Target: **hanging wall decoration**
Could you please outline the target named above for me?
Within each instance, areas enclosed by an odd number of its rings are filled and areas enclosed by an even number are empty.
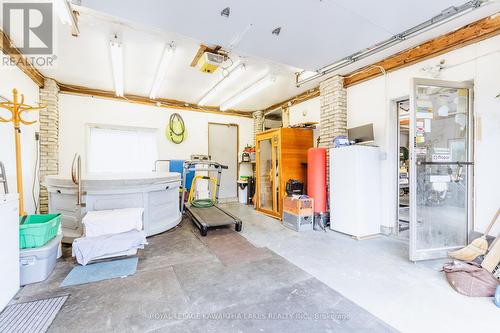
[[[184,121],[182,117],[177,113],[173,113],[170,117],[169,122],[166,129],[166,135],[167,139],[176,144],[182,143],[186,139],[187,134]]]

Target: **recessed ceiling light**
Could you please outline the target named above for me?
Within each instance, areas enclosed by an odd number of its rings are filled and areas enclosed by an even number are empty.
[[[275,28],[272,32],[272,34],[276,35],[277,36],[279,35],[281,31],[281,27],[279,27]]]
[[[229,17],[230,13],[230,7],[227,7],[223,9],[220,14],[222,15],[220,16],[227,17],[225,18]]]

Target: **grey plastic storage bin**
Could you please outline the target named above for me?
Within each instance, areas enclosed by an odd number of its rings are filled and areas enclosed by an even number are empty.
[[[289,213],[284,211],[283,214],[282,224],[286,227],[299,232],[313,230],[313,216],[311,215],[305,215],[301,216]]]
[[[20,250],[20,282],[21,286],[46,280],[53,270],[55,266],[58,254],[59,246],[62,239],[62,235],[58,235],[43,246],[38,248],[29,248]]]

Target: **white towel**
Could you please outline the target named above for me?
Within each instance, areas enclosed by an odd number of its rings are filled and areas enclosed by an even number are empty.
[[[84,266],[93,259],[104,256],[118,254],[136,248],[143,249],[147,243],[144,231],[131,230],[127,232],[109,235],[103,235],[96,237],[85,237],[74,239],[72,246],[72,256],[76,257],[78,263]]]
[[[120,209],[96,211],[89,211],[82,220],[82,222],[85,228],[85,237],[95,237],[105,235],[121,233],[133,230],[142,230],[143,223],[142,222],[143,208],[126,208],[124,209]]]

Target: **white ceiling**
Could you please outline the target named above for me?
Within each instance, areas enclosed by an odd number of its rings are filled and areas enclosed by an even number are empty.
[[[226,89],[213,101],[213,105],[218,105],[269,72],[277,75],[276,83],[255,98],[247,99],[234,107],[239,110],[252,111],[262,109],[300,93],[317,85],[318,81],[296,88],[294,72],[302,68],[314,70],[367,47],[428,19],[447,7],[462,4],[465,0],[387,0],[383,1],[315,0],[304,1],[268,0],[240,1],[216,0],[151,0],[145,1],[123,0],[82,0],[83,7],[75,7],[80,13],[79,21],[80,35],[76,38],[71,36],[70,27],[61,25],[58,20],[57,46],[58,66],[52,69],[41,68],[42,74],[56,78],[60,82],[113,91],[113,84],[109,51],[109,40],[112,33],[119,33],[122,37],[124,48],[124,63],[125,93],[148,96],[165,43],[175,40],[176,46],[175,57],[158,96],[195,103],[223,76],[220,70],[213,74],[202,73],[189,65],[201,43],[209,45],[220,45],[229,50],[232,41],[243,32],[248,25],[252,26],[230,53],[232,60],[247,63],[247,71],[238,81]],[[464,25],[494,12],[494,8],[485,9],[481,8],[456,20],[351,66],[345,69],[345,73],[383,56],[417,44],[425,40]],[[228,19],[220,16],[220,11],[228,5],[232,10]],[[278,26],[282,28],[280,36],[271,35],[271,31]]]
[[[349,0],[254,0],[250,1],[234,0],[155,0],[141,1],[139,6],[137,0],[82,0],[82,5],[122,18],[167,31],[174,31],[210,43],[227,47],[252,23],[252,27],[237,46],[240,52],[309,70],[314,70],[327,65],[334,60],[339,59],[390,37],[422,22],[436,15],[446,7],[462,5],[467,0],[359,0],[355,1]],[[230,7],[231,13],[228,18],[222,17],[219,12],[226,7]],[[279,37],[270,32],[277,27],[282,27]]]

